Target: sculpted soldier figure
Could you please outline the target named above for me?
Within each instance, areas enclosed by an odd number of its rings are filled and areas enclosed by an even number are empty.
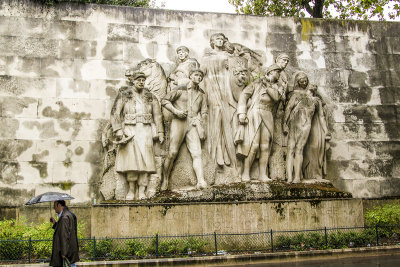
[[[288,76],[286,72],[285,73],[285,68],[286,68],[289,62],[289,57],[287,54],[283,53],[280,53],[275,60],[275,64],[279,66],[281,70],[280,75],[278,82],[282,89],[285,93],[286,95],[288,88]]]
[[[115,169],[118,175],[116,193],[122,191],[127,181],[130,185],[126,196],[116,195],[116,199],[134,200],[137,186],[138,188],[138,199],[146,199],[146,189],[149,179],[149,174],[156,172],[155,160],[153,148],[153,139],[158,139],[161,144],[164,140],[162,119],[159,102],[155,96],[148,90],[144,88],[145,80],[145,74],[141,72],[135,72],[129,70],[125,73],[129,81],[129,86],[123,91],[123,95],[117,101],[115,105],[115,110],[111,117],[112,128],[117,140],[118,148],[115,163]]]
[[[242,128],[244,132],[243,134],[237,134],[238,138],[234,138],[237,144],[237,154],[245,157],[242,177],[242,181],[250,181],[250,170],[253,162],[257,155],[259,155],[259,170],[260,168],[259,180],[263,182],[271,180],[268,176],[268,165],[269,157],[273,135],[274,123],[274,113],[276,109],[276,104],[282,97],[279,92],[278,81],[281,67],[273,63],[266,71],[265,76],[253,82],[244,89],[239,98],[238,111],[239,123],[246,126]],[[249,103],[246,102],[251,99]]]
[[[284,122],[285,132],[288,132],[288,142],[287,163],[286,167],[288,183],[299,183],[302,177],[303,151],[309,137],[310,132],[314,115],[318,105],[320,104],[315,100],[312,92],[308,90],[307,91],[309,82],[307,75],[303,72],[296,74],[294,84],[292,95],[291,95],[285,110]],[[325,128],[326,130],[326,124],[324,124]],[[294,179],[293,176],[293,170],[294,172]]]
[[[176,49],[177,55],[177,65],[174,71],[170,74],[169,79],[172,84],[170,84],[171,89],[177,86],[181,85],[186,84],[190,82],[189,75],[190,70],[199,68],[201,66],[200,65],[197,60],[193,58],[189,58],[189,50],[190,49],[185,46],[181,46]]]
[[[170,145],[168,155],[165,161],[164,168],[164,179],[160,190],[167,190],[169,177],[176,157],[183,141],[186,140],[187,147],[192,157],[194,170],[197,178],[197,188],[201,189],[206,187],[207,185],[204,179],[202,160],[201,141],[206,138],[204,129],[202,125],[206,121],[207,113],[207,101],[206,96],[199,85],[203,78],[203,72],[199,69],[195,69],[190,72],[189,76],[191,81],[187,84],[176,88],[168,93],[162,101],[162,106],[174,114],[171,124],[170,131]]]

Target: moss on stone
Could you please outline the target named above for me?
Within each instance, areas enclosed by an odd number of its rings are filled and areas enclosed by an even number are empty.
[[[314,25],[312,21],[310,20],[305,19],[301,19],[302,27],[301,32],[301,36],[303,41],[308,41],[309,39],[310,34],[313,32]]]
[[[65,191],[68,190],[70,190],[75,184],[75,183],[71,181],[67,181],[65,182],[55,183],[54,185]]]

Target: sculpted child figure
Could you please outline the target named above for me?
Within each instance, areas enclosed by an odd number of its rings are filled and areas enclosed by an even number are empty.
[[[185,46],[180,46],[176,49],[177,55],[177,65],[174,71],[170,74],[169,79],[172,84],[170,84],[171,89],[174,87],[181,85],[186,84],[190,82],[189,75],[190,70],[199,68],[201,66],[200,65],[197,60],[193,58],[189,58],[189,50],[190,49]]]
[[[116,199],[121,200],[134,200],[136,193],[136,189],[138,189],[138,199],[147,199],[146,190],[149,180],[149,174],[156,172],[155,158],[153,147],[153,139],[158,140],[162,143],[164,139],[162,119],[159,102],[155,96],[148,90],[144,88],[145,82],[145,74],[141,72],[134,72],[129,70],[125,73],[129,81],[129,86],[123,92],[123,96],[116,100],[115,109],[111,116],[112,128],[117,140],[118,146],[115,164],[115,169],[118,175],[116,189]],[[122,193],[126,187],[125,183],[130,184],[126,194]]]
[[[307,76],[304,72],[299,72],[295,77],[292,95],[290,97],[285,110],[284,123],[284,131],[288,134],[287,159],[286,170],[288,183],[298,183],[301,181],[303,160],[303,151],[309,136],[312,124],[313,117],[316,110],[316,105],[318,104],[314,99],[312,92],[308,90],[309,80]]]
[[[276,109],[276,105],[282,96],[279,91],[278,81],[281,67],[273,63],[266,71],[264,77],[260,78],[249,85],[240,94],[238,106],[238,116],[240,124],[245,125],[244,129],[243,138],[239,138],[235,140],[237,144],[237,154],[244,157],[244,164],[242,176],[242,181],[246,182],[250,180],[250,169],[257,155],[259,155],[259,180],[263,182],[271,180],[268,175],[268,162],[273,138],[274,120],[274,113]]]
[[[170,145],[167,157],[164,166],[164,177],[161,190],[167,190],[169,178],[173,165],[183,141],[186,140],[187,147],[192,157],[194,170],[197,178],[197,188],[200,189],[207,187],[203,173],[201,143],[206,138],[204,129],[202,125],[205,123],[207,116],[207,101],[206,96],[199,85],[203,78],[203,72],[199,69],[192,69],[189,75],[191,81],[187,85],[180,86],[169,92],[161,102],[162,106],[174,114],[174,116],[171,122],[170,133]]]

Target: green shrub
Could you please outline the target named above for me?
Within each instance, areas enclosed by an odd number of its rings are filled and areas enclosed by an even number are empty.
[[[278,235],[274,241],[275,245],[274,243],[275,248],[280,249],[290,249],[292,240],[290,236],[284,235]]]
[[[25,218],[20,219],[22,220],[4,220],[0,221],[0,259],[5,260],[16,260],[26,258],[29,252],[29,239],[31,239],[31,257],[37,259],[42,259],[51,257],[52,243],[52,239],[54,231],[50,222],[44,222],[37,224],[28,225]],[[84,224],[78,221],[78,239],[83,237]]]
[[[345,233],[338,231],[340,232],[334,232],[329,234],[328,237],[328,246],[332,248],[347,248],[348,246],[348,242],[347,237],[345,234]]]
[[[400,235],[400,204],[386,204],[384,205],[375,207],[369,210],[365,214],[365,221],[367,225],[372,226],[378,226],[378,232],[380,237],[390,237],[394,234]]]
[[[27,256],[28,244],[24,237],[24,233],[28,230],[28,226],[26,225],[24,220],[19,221],[11,219],[13,220],[6,220],[0,221],[0,260],[16,260],[24,258],[26,254]]]
[[[92,258],[105,258],[110,256],[113,246],[112,239],[99,239],[94,241],[93,239],[89,241],[84,245],[84,251]],[[95,246],[94,244],[95,241]]]
[[[159,255],[173,255],[188,254],[189,250],[198,253],[203,253],[207,251],[208,242],[199,238],[193,237],[189,237],[185,239],[177,239],[165,241],[159,241],[158,249]],[[147,250],[149,254],[155,254],[155,247],[156,239],[154,238],[151,245]]]
[[[305,235],[304,243],[306,248],[323,249],[327,248],[326,247],[324,234],[322,234],[314,232],[311,232]]]
[[[112,260],[124,260],[128,259],[132,257],[129,252],[127,248],[124,246],[119,246],[111,249],[110,253],[110,257],[108,257]]]
[[[27,231],[24,235],[25,239],[32,238],[32,255],[34,258],[38,258],[42,259],[50,257],[52,252],[52,238],[54,233],[54,229],[52,227],[52,223],[48,222],[44,222],[38,225],[32,225]],[[46,240],[48,241],[41,241]]]
[[[370,226],[381,225],[400,225],[400,205],[396,204],[386,204],[386,205],[375,207],[369,210],[365,213],[365,220],[366,224]]]
[[[127,251],[129,255],[136,256],[142,258],[146,256],[147,255],[147,251],[146,247],[144,243],[139,241],[135,239],[131,240],[129,240],[125,243],[127,248]]]
[[[190,248],[192,252],[203,253],[207,252],[207,248],[208,242],[200,238],[190,237],[189,238],[185,240],[186,246],[186,252],[184,253],[187,253],[189,248]]]

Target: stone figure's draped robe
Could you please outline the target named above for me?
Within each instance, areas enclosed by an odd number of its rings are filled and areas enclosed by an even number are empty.
[[[304,131],[307,125],[311,125],[312,120],[315,110],[315,103],[313,97],[302,91],[296,90],[292,92],[285,110],[285,118],[284,120],[290,129],[288,139],[294,139],[297,146],[301,136],[305,135]]]
[[[312,121],[310,133],[306,144],[304,150],[303,170],[303,174],[305,179],[322,179],[326,174],[326,137],[327,133],[325,131],[320,119],[324,120],[326,124],[325,117],[325,112],[321,101],[318,97],[314,97],[316,108]]]
[[[205,76],[203,80],[204,84],[204,88],[208,97],[209,110],[208,133],[207,137],[208,143],[208,151],[213,159],[220,165],[236,165],[232,125],[232,119],[236,109],[236,104],[229,86],[229,73],[227,68],[229,53],[225,52],[218,52],[214,51],[209,55],[203,57],[202,68],[205,72]]]

